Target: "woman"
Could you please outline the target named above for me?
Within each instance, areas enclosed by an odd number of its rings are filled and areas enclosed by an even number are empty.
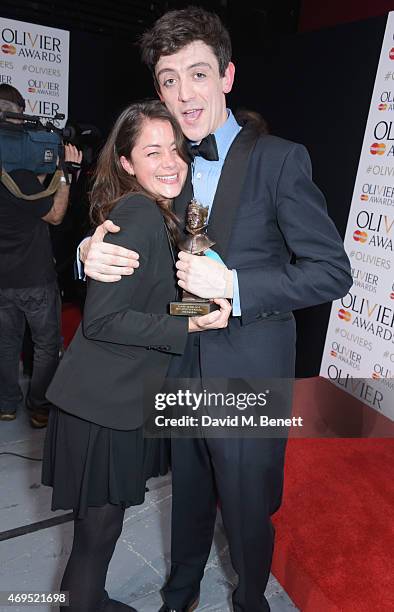
[[[231,309],[226,300],[217,300],[220,310],[199,318],[172,317],[166,314],[168,304],[175,296],[172,244],[176,241],[177,220],[171,210],[171,199],[180,193],[187,173],[183,136],[177,122],[159,102],[150,101],[131,105],[119,117],[100,156],[91,197],[91,216],[97,224],[108,218],[121,227],[121,232],[105,239],[140,252],[140,265],[133,275],[124,277],[117,283],[89,282],[83,320],[55,375],[46,395],[57,407],[51,414],[44,450],[43,482],[53,487],[52,509],[73,509],[75,514],[73,547],[60,589],[71,593],[69,612],[112,612],[116,610],[134,610],[130,606],[111,600],[104,589],[107,569],[122,528],[125,507],[143,503],[146,479],[164,471],[160,441],[143,437],[142,397],[145,381],[149,381],[150,390],[159,390],[167,371],[171,354],[182,354],[189,332],[225,327]]]

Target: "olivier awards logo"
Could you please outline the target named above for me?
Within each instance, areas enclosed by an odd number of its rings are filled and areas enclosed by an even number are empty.
[[[394,97],[393,92],[389,91],[383,91],[381,94],[380,98],[380,102],[378,106],[378,111],[394,110]]]
[[[356,351],[352,348],[348,347],[343,344],[336,341],[332,341],[331,346],[330,355],[334,358],[351,367],[358,370],[360,369],[361,359],[362,358],[361,354]]]
[[[368,243],[368,246],[373,246],[385,251],[393,251],[393,244],[392,237],[394,233],[393,229],[394,225],[394,218],[386,214],[377,214],[377,213],[365,210],[361,210],[357,215],[356,222],[358,229],[353,232],[353,239],[360,244]]]
[[[370,153],[373,155],[377,155],[381,156],[386,154],[387,157],[394,156],[394,145],[390,145],[386,146],[386,144],[380,141],[384,140],[389,141],[394,141],[394,131],[393,122],[380,121],[375,125],[374,132],[374,139],[378,142],[373,142],[370,147]]]
[[[358,377],[355,377],[343,371],[341,367],[331,363],[327,369],[327,377],[339,386],[345,389],[353,395],[359,398],[364,402],[373,407],[378,411],[382,411],[382,404],[384,400],[384,394],[379,390],[374,388],[368,381]]]
[[[54,36],[48,34],[27,32],[16,28],[5,27],[1,31],[0,36],[2,44],[1,49],[2,53],[22,57],[29,59],[43,61],[51,63],[61,63],[61,40]]]
[[[394,370],[393,370],[378,362],[375,362],[374,367],[373,365],[372,379],[380,381],[381,384],[386,387],[390,390],[394,390]]]
[[[59,83],[55,82],[48,81],[44,81],[39,79],[29,79],[28,84],[28,92],[33,94],[46,95],[55,97],[59,97]]]
[[[379,302],[373,301],[369,298],[360,296],[350,292],[340,300],[342,307],[338,312],[338,317],[342,320],[349,322],[354,327],[356,327],[380,339],[394,344],[394,309]]]
[[[360,201],[367,201],[371,204],[375,204],[389,206],[394,206],[394,186],[387,184],[380,185],[375,183],[371,183],[365,182],[362,187],[362,192],[360,196]]]
[[[42,117],[53,117],[59,111],[60,107],[58,103],[47,101],[26,99],[26,110],[27,114],[38,115]]]
[[[352,267],[351,272],[353,280],[353,286],[360,288],[372,293],[376,293],[377,291],[379,276],[367,270],[354,267]]]

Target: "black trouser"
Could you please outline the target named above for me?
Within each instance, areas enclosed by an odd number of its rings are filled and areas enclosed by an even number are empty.
[[[223,522],[229,545],[231,560],[239,579],[238,585],[233,594],[233,605],[236,612],[261,612],[270,609],[264,593],[269,576],[274,538],[274,530],[269,516],[279,508],[282,494],[284,458],[286,439],[269,439],[211,438],[207,439],[172,439],[173,505],[172,509],[171,574],[162,592],[168,606],[180,609],[193,600],[198,591],[212,544],[218,499],[220,500]],[[189,378],[199,376],[199,348],[197,342],[190,343],[181,363],[174,359],[168,376]]]
[[[15,411],[23,396],[18,380],[19,374],[19,360],[21,352],[26,320],[30,328],[34,349],[33,369],[31,382],[27,397],[27,405],[34,412],[47,413],[50,404],[44,395],[58,365],[61,336],[60,312],[61,306],[59,291],[56,282],[45,286],[16,289],[12,288],[0,289],[0,410],[6,410]]]

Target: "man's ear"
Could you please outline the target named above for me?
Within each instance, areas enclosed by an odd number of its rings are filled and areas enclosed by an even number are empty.
[[[235,74],[235,65],[231,62],[230,61],[226,69],[223,79],[223,93],[226,94],[230,92],[232,88],[234,82]]]
[[[120,162],[124,170],[129,174],[135,176],[134,169],[132,164],[130,160],[128,160],[125,156],[121,156],[120,158]]]

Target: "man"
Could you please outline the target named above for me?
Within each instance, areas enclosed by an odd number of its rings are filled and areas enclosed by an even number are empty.
[[[183,360],[173,360],[170,376],[228,378],[290,378],[294,376],[295,350],[295,326],[292,310],[330,301],[345,294],[351,284],[349,263],[334,225],[327,215],[324,198],[312,181],[309,157],[304,147],[275,137],[263,135],[247,125],[242,130],[226,107],[225,95],[232,89],[235,69],[231,59],[230,38],[219,18],[201,8],[189,8],[165,13],[143,37],[141,44],[143,60],[152,71],[158,95],[179,121],[185,135],[194,146],[191,178],[175,202],[175,209],[181,220],[193,195],[202,204],[210,208],[208,235],[216,242],[214,248],[226,263],[181,252],[177,264],[178,284],[185,290],[204,298],[221,297],[233,298],[233,315],[226,330],[204,334],[198,340],[190,339]],[[285,441],[281,439],[173,439],[172,444],[173,493],[171,572],[163,591],[163,611],[191,611],[197,604],[200,584],[212,542],[218,497],[233,564],[239,580],[233,595],[233,607],[236,612],[261,612],[270,608],[264,594],[270,570],[273,544],[273,529],[270,519],[281,503]],[[82,248],[86,274],[98,280],[114,281],[123,273],[138,273],[138,254],[101,242],[106,231],[116,231],[112,224],[106,222]]]
[[[0,183],[0,421],[15,420],[17,409],[24,396],[18,382],[20,356],[26,321],[29,325],[34,347],[33,369],[30,386],[26,399],[31,425],[36,428],[45,427],[48,417],[49,403],[44,396],[58,363],[60,343],[60,299],[57,283],[48,225],[57,225],[61,223],[68,206],[70,188],[64,176],[54,196],[46,197],[31,201],[15,197]],[[46,175],[37,176],[31,171],[20,169],[9,173],[23,193],[30,195],[44,190],[42,184]],[[23,113],[25,103],[20,93],[13,87],[0,85],[0,111]],[[81,162],[81,154],[73,145],[65,145],[65,161]]]

